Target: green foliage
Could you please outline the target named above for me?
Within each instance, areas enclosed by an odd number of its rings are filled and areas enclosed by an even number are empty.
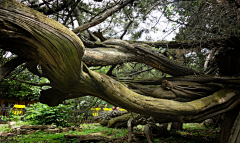
[[[97,123],[98,124],[84,124],[80,125],[82,126],[82,132],[74,131],[70,131],[67,133],[64,134],[79,135],[85,135],[89,134],[102,132],[103,134],[103,136],[109,136],[113,135],[113,137],[120,137],[128,134],[128,130],[126,129],[122,129],[112,128],[104,127]]]
[[[72,139],[68,140],[64,139],[64,135],[63,133],[57,134],[49,134],[45,132],[35,132],[35,133],[28,135],[24,135],[20,136],[12,137],[9,138],[9,141],[4,141],[1,143],[17,143],[15,142],[22,143],[36,143],[34,142],[43,143],[67,143],[72,142],[70,143],[75,143],[80,142],[76,140],[78,139]]]
[[[34,86],[29,84],[21,83],[21,82],[9,79],[4,79],[0,84],[0,99],[13,100],[17,101],[20,100],[27,100],[29,101],[34,100],[38,100],[38,99],[40,96],[40,92],[42,89],[46,89],[50,87],[46,86],[41,87],[37,86]],[[42,78],[37,77],[39,76],[34,75],[27,70],[25,70],[20,73],[18,73],[14,74],[14,71],[10,77],[11,78],[17,79],[23,81],[31,83],[47,83],[49,82],[48,79],[42,77]],[[21,70],[22,67],[20,66],[15,70]]]
[[[35,75],[30,72],[24,67],[25,65],[26,64],[21,64],[23,65],[20,65],[13,71],[1,82],[0,83],[0,99],[13,100],[17,101],[20,100],[27,100],[29,101],[34,100],[38,100],[38,99],[40,95],[40,91],[43,89],[45,89],[50,88],[46,86],[40,87],[29,84],[23,83],[21,81],[38,84],[39,83],[49,83],[49,81],[45,78],[41,77],[41,78]],[[1,49],[0,50],[0,67],[3,65],[7,62],[17,57],[16,56],[13,53],[5,51]]]
[[[3,131],[8,131],[9,130],[9,126],[6,124],[0,124],[0,132]]]
[[[175,39],[180,41],[185,40],[206,40],[206,39],[219,37],[226,36],[232,36],[232,35],[236,36],[240,34],[239,25],[237,19],[237,18],[234,13],[235,10],[233,9],[231,3],[229,6],[228,4],[224,5],[217,5],[212,3],[208,1],[179,1],[181,2],[171,4],[173,5],[172,13],[168,12],[166,12],[166,17],[168,17],[168,20],[173,22],[177,25],[179,26],[179,31],[176,35]]]
[[[187,128],[193,129],[191,128],[198,129],[206,129],[206,127],[205,126],[201,126],[201,124],[195,123],[184,123],[183,126],[184,129],[189,129]]]
[[[102,132],[103,134],[103,136],[110,136],[113,138],[120,137],[128,134],[128,130],[126,129],[115,129],[104,127],[103,127],[99,124],[82,124],[82,129],[84,130],[80,132],[78,131],[71,131],[63,133],[54,134],[50,134],[45,132],[36,132],[33,134],[17,136],[8,138],[10,143],[14,143],[17,142],[21,143],[32,142],[37,142],[44,143],[42,142],[55,143],[77,143],[79,142],[78,139],[66,139],[65,140],[64,135],[70,135],[68,134],[75,135],[85,135],[94,133],[98,133]],[[0,131],[8,131],[9,129],[9,127],[7,126],[1,127],[0,125]]]
[[[13,112],[13,109],[11,108],[8,112],[8,118],[12,121],[16,121],[16,122],[20,121],[22,116],[18,115],[19,114],[15,115]]]
[[[63,136],[68,135],[85,135],[95,133],[101,133],[105,137],[112,138],[116,138],[120,137],[125,136],[129,133],[127,129],[119,129],[103,127],[99,124],[82,124],[82,127],[83,131],[69,131],[69,132],[53,134],[44,132],[36,132],[32,134],[9,137],[7,140],[3,140],[3,142],[13,143],[17,142],[22,143],[31,142],[46,143],[44,142],[53,143],[59,143],[57,142],[65,143],[72,142],[70,143],[79,142],[79,140],[75,138],[76,139],[67,139]],[[184,125],[186,128],[182,131],[170,131],[171,136],[169,137],[154,138],[154,141],[158,143],[194,143],[213,142],[218,142],[219,134],[220,130],[218,129],[214,130],[210,129],[200,129],[198,128],[198,124],[192,124],[188,123]],[[9,127],[7,126],[0,126],[0,131],[9,131]],[[146,138],[145,140],[141,140],[145,143],[147,143],[147,142]],[[143,128],[143,125],[139,127]],[[134,141],[137,138],[133,138]]]
[[[18,121],[20,122],[16,122],[15,126],[29,125],[33,125],[34,123],[30,121]]]
[[[97,72],[101,73],[106,74],[111,67],[112,66],[105,66],[103,67],[90,67],[91,70],[95,70]]]
[[[66,126],[70,126],[70,123],[66,122],[69,120],[71,111],[71,106],[67,105],[63,105],[61,104],[55,107],[51,107],[45,104],[40,103],[36,103],[26,108],[26,112],[24,116],[27,121],[31,121],[35,124],[44,125],[48,125],[55,124],[55,125],[64,127]]]
[[[36,87],[29,85],[14,81],[15,80],[4,79],[0,84],[0,94],[2,99],[6,99],[21,100],[25,100],[38,99],[38,98],[40,95],[40,91],[39,87]]]
[[[66,100],[64,104],[70,105],[72,109],[73,120],[72,122],[76,125],[78,125],[82,123],[88,121],[86,122],[91,122],[92,120],[92,113],[91,108],[100,108],[104,107],[105,103],[106,104],[110,105],[107,102],[100,99],[96,97],[90,96],[84,96],[86,97],[82,97],[73,99]]]

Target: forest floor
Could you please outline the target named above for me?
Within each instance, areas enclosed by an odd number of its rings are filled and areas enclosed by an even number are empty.
[[[127,135],[128,133],[127,129],[119,129],[103,127],[99,124],[81,124],[82,130],[80,131],[72,131],[61,133],[54,133],[56,134],[51,133],[39,132],[27,135],[17,135],[11,132],[11,129],[6,125],[0,125],[0,142],[3,143],[36,143],[72,143],[85,142],[91,143],[95,142],[106,143],[112,142],[113,143],[127,143],[128,139]],[[184,127],[182,131],[171,131],[170,134],[172,135],[166,138],[160,137],[154,137],[155,143],[219,143],[219,137],[220,129],[208,129],[198,124],[184,124]],[[144,127],[140,125],[134,128],[134,134],[132,135],[133,139],[132,138],[132,143],[147,143],[146,137],[144,135],[142,131]],[[102,137],[97,139],[96,136],[102,136]],[[90,138],[87,140],[82,140],[84,138]],[[80,140],[81,137],[81,141]]]

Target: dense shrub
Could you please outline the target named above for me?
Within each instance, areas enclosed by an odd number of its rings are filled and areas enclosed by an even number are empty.
[[[8,115],[7,118],[11,121],[16,121],[16,122],[20,121],[22,116],[21,117],[22,113],[23,112],[16,110],[18,109],[13,110],[12,108],[8,111]],[[17,114],[12,113],[14,112]]]
[[[55,125],[64,127],[66,126],[70,126],[70,124],[68,121],[71,115],[71,108],[73,108],[69,105],[63,105],[61,104],[55,107],[51,107],[45,104],[40,103],[36,103],[27,108],[26,106],[26,112],[24,116],[26,121],[31,121],[35,124],[42,125],[48,125],[55,124]]]

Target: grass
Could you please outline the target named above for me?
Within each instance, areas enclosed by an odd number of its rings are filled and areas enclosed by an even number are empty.
[[[69,132],[53,134],[44,132],[37,132],[33,134],[27,135],[22,135],[11,137],[0,137],[0,142],[3,143],[13,143],[17,142],[22,143],[61,143],[70,143],[79,142],[78,139],[68,139],[68,140],[63,136],[68,135],[85,135],[95,133],[102,133],[104,137],[109,137],[107,138],[111,139],[124,136],[128,134],[128,133],[127,129],[119,129],[103,127],[99,124],[82,124],[82,131],[69,131]],[[183,125],[183,131],[172,131],[170,132],[171,136],[167,138],[163,138],[163,137],[153,139],[158,143],[204,143],[216,143],[218,142],[219,134],[220,129],[214,130],[212,129],[208,129],[198,124],[192,124],[188,123]],[[10,128],[7,126],[0,126],[0,131],[6,131]],[[17,126],[21,125],[32,124],[29,122],[19,122],[21,123],[17,123]],[[137,131],[142,131],[144,126],[140,125],[136,127]],[[142,139],[141,142],[146,143],[147,143],[147,139]]]
[[[63,133],[52,134],[44,132],[35,132],[34,134],[26,135],[21,135],[12,137],[8,137],[5,141],[6,137],[0,137],[0,142],[3,143],[17,143],[15,142],[22,143],[35,143],[35,142],[39,143],[43,143],[47,142],[52,143],[68,143],[80,142],[76,139],[66,140],[64,137],[64,135],[85,135],[95,133],[100,133],[100,131],[103,135],[103,136],[111,138],[121,137],[122,136],[127,135],[128,132],[127,129],[118,129],[103,127],[99,124],[82,124],[82,130],[81,132],[77,131],[71,131]],[[8,131],[10,127],[6,126],[0,126],[0,131]],[[16,124],[17,125],[23,125],[30,124],[30,122],[23,122]]]
[[[20,121],[16,123],[15,126],[29,125],[33,125],[33,123],[29,121],[23,121],[25,122]]]
[[[17,143],[15,142],[22,143],[35,143],[35,142],[39,143],[43,143],[47,142],[52,143],[61,143],[59,142],[64,143],[77,142],[77,139],[67,140],[64,139],[64,133],[54,134],[49,134],[45,132],[36,132],[38,133],[34,133],[29,135],[22,135],[11,137],[10,137],[6,140],[4,140],[4,137],[1,142],[4,143]]]
[[[195,123],[184,123],[183,125],[183,129],[193,128],[196,129],[206,129],[206,128],[203,124]]]
[[[9,130],[9,126],[6,124],[0,124],[0,130],[1,132],[5,132]]]
[[[89,134],[102,132],[103,134],[103,136],[109,136],[120,137],[128,134],[128,130],[126,129],[119,129],[113,128],[103,127],[99,124],[82,124],[82,132],[73,131],[69,131],[69,132],[65,134],[78,135],[85,135]]]
[[[10,130],[10,129],[8,124],[0,124],[0,131],[7,132]],[[20,121],[18,122],[13,126],[29,125],[33,125],[32,122],[24,122]]]

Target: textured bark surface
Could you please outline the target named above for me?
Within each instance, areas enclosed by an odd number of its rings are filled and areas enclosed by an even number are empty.
[[[232,128],[229,140],[229,143],[236,143],[240,142],[240,113],[238,113],[238,117],[236,119]]]
[[[181,49],[179,48],[187,49],[191,49],[196,47],[199,46],[211,49],[215,47],[221,47],[223,45],[228,45],[229,47],[233,47],[237,46],[237,41],[239,41],[238,37],[237,37],[231,36],[233,37],[222,37],[213,39],[209,39],[203,43],[200,41],[187,40],[185,41],[160,41],[156,42],[142,41],[129,41],[129,43],[148,44],[146,45],[157,47],[169,48],[174,49]],[[212,44],[209,44],[210,43]]]
[[[236,131],[233,129],[233,126],[235,121],[235,119],[237,123],[238,119],[237,121],[236,119],[238,115],[239,113],[239,108],[240,106],[238,106],[238,107],[230,111],[225,114],[225,118],[221,127],[222,128],[220,136],[220,142],[223,143],[230,143],[230,139],[231,139],[230,137],[232,133],[232,132]],[[238,142],[234,142],[237,140],[233,140],[233,143],[237,143]]]
[[[93,119],[94,121],[98,122],[103,126],[107,126],[111,128],[120,127],[118,128],[126,127],[127,123],[126,125],[125,121],[126,123],[131,116],[131,114],[126,111],[103,111],[98,113],[98,116],[94,116]],[[136,115],[135,113],[132,115]]]
[[[85,48],[78,36],[64,26],[42,14],[12,0],[0,0],[0,44],[2,49],[11,51],[23,58],[26,58],[37,63],[42,69],[42,74],[49,79],[52,88],[42,92],[41,102],[54,106],[66,99],[74,98],[82,96],[90,95],[98,97],[112,104],[134,112],[143,114],[159,118],[158,122],[169,122],[173,121],[180,122],[199,122],[211,117],[221,114],[230,110],[237,106],[240,102],[239,90],[230,87],[218,90],[207,96],[186,102],[180,102],[171,100],[149,97],[134,92],[121,83],[108,76],[90,70],[82,61]],[[173,75],[184,75],[195,74],[194,70],[181,66],[158,53],[143,48],[143,46],[135,45],[130,44],[121,40],[106,40],[103,44],[116,47],[116,44],[123,52],[127,51],[131,54],[137,52],[139,57],[144,55],[144,61],[153,67],[158,67],[162,70]],[[209,82],[218,81],[230,83],[240,83],[235,78],[223,80],[217,76],[212,78],[206,77],[200,79],[195,76],[185,78],[181,77],[182,80],[193,80],[203,82]],[[173,90],[177,87],[179,90],[179,85],[173,86],[167,81],[164,88]]]
[[[22,57],[24,57],[38,61],[39,65],[41,65],[44,73],[51,81],[55,81],[51,84],[57,84],[58,89],[65,89],[67,90],[72,89],[71,84],[78,81],[79,76],[81,73],[81,61],[84,51],[84,46],[78,37],[64,26],[42,14],[29,8],[22,4],[18,3],[14,1],[5,1],[1,0],[0,3],[0,10],[1,48],[11,51]]]
[[[105,47],[93,48],[87,48],[85,54],[83,58],[83,61],[89,66],[97,66],[101,65],[101,66],[105,65],[120,64],[127,62],[137,62],[146,64],[151,66],[162,71],[162,72],[167,73],[174,76],[180,76],[187,75],[200,74],[200,73],[190,68],[181,65],[165,56],[161,53],[160,52],[155,50],[151,50],[151,47],[146,44],[130,44],[127,42],[122,40],[116,39],[111,39],[107,40],[102,43]]]
[[[232,76],[237,74],[235,73],[240,73],[240,52],[239,48],[235,48],[237,49],[227,49],[220,52],[219,53],[216,57],[218,65],[219,65],[220,69],[220,71],[221,75],[228,76]]]
[[[185,81],[189,82],[204,83],[210,83],[227,84],[240,85],[240,78],[238,77],[219,76],[213,75],[200,75],[196,76],[194,75],[190,75],[188,76],[170,77],[166,78],[152,79],[134,79],[136,80],[130,79],[117,79],[121,81],[121,82],[130,83],[136,83],[146,85],[161,85],[164,80],[173,81]]]
[[[137,116],[139,114],[133,113],[127,113],[129,114],[125,114],[121,116],[113,118],[110,120],[109,119],[108,126],[109,127],[118,127],[119,126],[120,128],[120,125],[126,122],[131,118],[133,118]]]

